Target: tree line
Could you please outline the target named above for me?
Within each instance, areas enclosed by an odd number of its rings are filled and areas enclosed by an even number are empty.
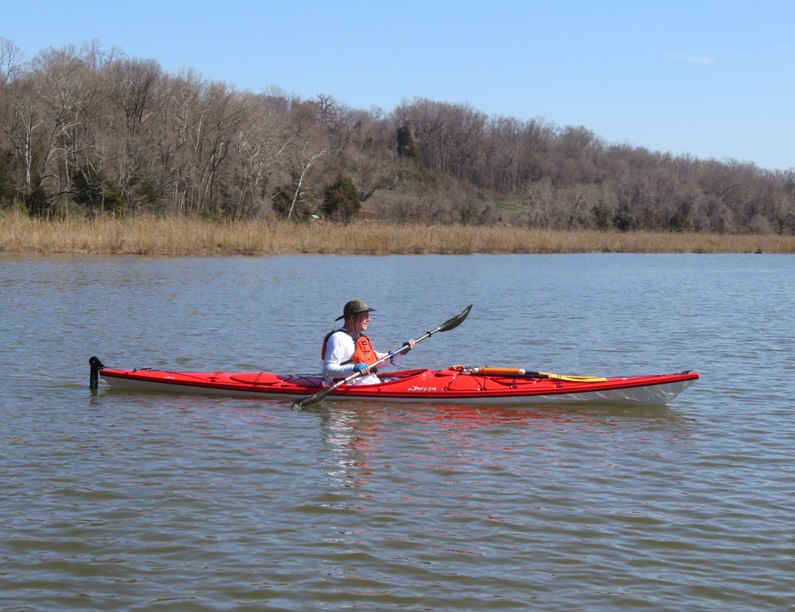
[[[280,218],[299,221],[321,218],[344,222],[363,216],[398,222],[526,225],[531,228],[690,231],[726,233],[795,233],[795,171],[770,171],[749,163],[700,159],[606,142],[582,125],[561,127],[543,120],[488,115],[466,105],[415,98],[391,110],[349,108],[325,93],[307,101],[273,88],[257,94],[207,79],[188,69],[169,75],[152,59],[132,59],[118,49],[105,50],[96,42],[42,51],[28,61],[11,41],[0,38],[0,207],[40,217],[153,214],[194,215],[210,219]]]

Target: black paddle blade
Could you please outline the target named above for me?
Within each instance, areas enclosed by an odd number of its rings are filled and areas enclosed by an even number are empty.
[[[295,410],[300,410],[307,406],[320,402],[326,395],[332,391],[334,387],[326,387],[319,392],[307,397],[294,401],[291,407]]]
[[[461,312],[442,324],[438,327],[438,331],[442,332],[451,330],[455,328],[461,324],[467,317],[473,305],[471,304]]]
[[[307,406],[312,405],[321,401],[326,394],[321,395],[323,396],[314,395],[298,400],[294,401],[291,407],[294,410],[301,410]]]

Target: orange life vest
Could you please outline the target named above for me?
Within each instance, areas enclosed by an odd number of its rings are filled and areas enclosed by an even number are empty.
[[[351,359],[343,363],[363,363],[370,365],[378,361],[378,357],[370,342],[368,337],[362,334],[355,341],[355,348]],[[328,340],[332,334],[339,332],[348,333],[346,330],[335,330],[327,334],[324,339],[322,348],[321,359],[325,359],[325,355],[327,347]]]
[[[356,340],[354,353],[352,359],[353,363],[364,363],[369,366],[378,361],[378,357],[369,340],[366,336],[360,334],[360,337]]]

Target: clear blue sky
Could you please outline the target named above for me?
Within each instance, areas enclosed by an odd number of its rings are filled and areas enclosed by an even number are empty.
[[[43,49],[98,40],[104,49],[117,48],[134,58],[156,60],[167,73],[190,67],[204,77],[255,92],[274,87],[307,100],[322,92],[353,108],[393,110],[400,102],[418,97],[470,106],[487,114],[540,119],[559,126],[585,126],[607,142],[720,160],[733,159],[776,170],[795,168],[795,0],[404,0],[389,2],[374,0],[238,0],[189,2],[138,0],[132,2],[40,0],[33,2],[1,0],[0,35],[14,43],[30,59]]]

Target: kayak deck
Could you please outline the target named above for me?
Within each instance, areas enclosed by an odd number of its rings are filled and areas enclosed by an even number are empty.
[[[510,404],[589,403],[667,405],[700,376],[694,371],[644,376],[610,377],[570,376],[536,372],[528,373],[513,368],[468,368],[453,366],[444,370],[418,369],[379,373],[380,383],[371,385],[343,384],[328,395],[328,399],[385,401],[403,403],[428,403],[480,405]],[[98,359],[92,357],[92,386],[96,386],[96,377],[100,376],[114,389],[130,391],[193,393],[278,399],[293,401],[313,394],[323,389],[321,376],[316,374],[283,375],[271,372],[177,372],[147,369],[126,370],[105,368]]]

